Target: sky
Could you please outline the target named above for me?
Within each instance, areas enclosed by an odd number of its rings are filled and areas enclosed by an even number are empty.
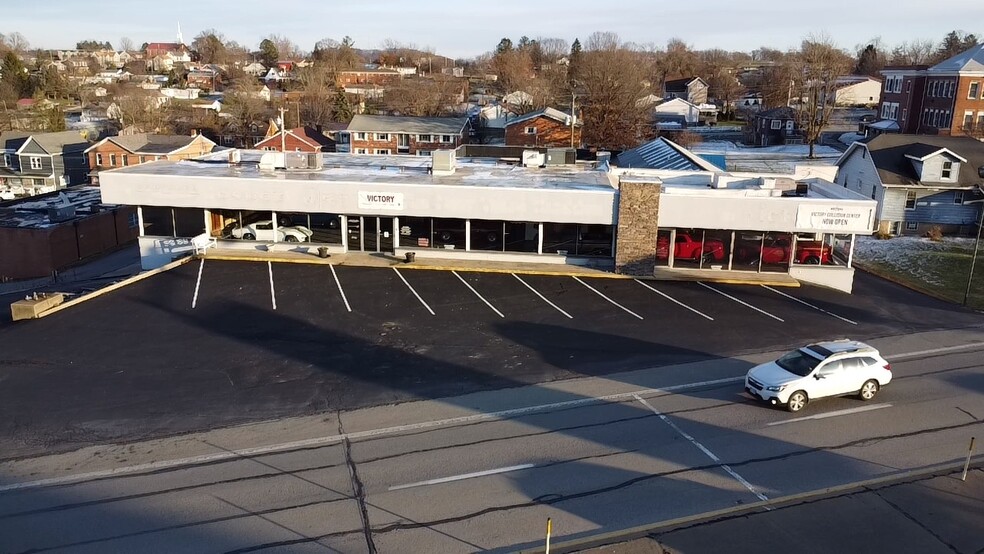
[[[939,41],[952,29],[984,35],[984,2],[977,0],[894,0],[882,0],[704,0],[700,1],[622,0],[611,4],[594,0],[537,1],[533,0],[497,0],[490,2],[435,0],[203,0],[44,0],[12,3],[1,11],[0,33],[21,32],[34,48],[72,49],[78,41],[88,39],[108,41],[117,47],[121,37],[129,37],[137,47],[144,42],[173,42],[179,25],[187,44],[203,29],[214,28],[227,38],[254,49],[262,38],[271,34],[285,35],[308,52],[319,39],[351,36],[357,48],[379,48],[388,39],[454,58],[471,58],[493,49],[502,37],[561,38],[569,42],[597,31],[614,32],[626,43],[665,45],[670,38],[679,37],[696,49],[720,48],[731,51],[750,51],[762,46],[783,50],[794,48],[808,35],[824,33],[842,48],[853,51],[857,45],[878,37],[889,49],[900,42],[917,39]]]

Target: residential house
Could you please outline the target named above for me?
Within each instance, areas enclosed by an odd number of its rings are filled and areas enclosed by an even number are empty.
[[[878,231],[893,234],[923,234],[935,225],[948,233],[967,233],[979,221],[983,203],[972,201],[983,199],[980,192],[981,170],[984,166],[984,143],[970,137],[893,134],[881,134],[865,142],[854,142],[838,160],[836,183],[876,200],[878,204],[876,215]]]
[[[682,98],[677,97],[655,105],[652,109],[653,119],[655,123],[678,122],[684,127],[697,125],[700,119],[700,108],[696,105]]]
[[[867,125],[869,133],[898,132],[931,135],[940,135],[984,137],[984,44],[979,44],[933,66],[887,67],[881,72],[885,77],[884,97],[879,107],[880,119]]]
[[[708,102],[708,92],[709,86],[704,80],[699,77],[687,77],[667,80],[664,82],[662,96],[667,99],[678,98],[682,98],[695,105],[703,104]]]
[[[149,59],[167,54],[171,54],[176,58],[188,58],[181,61],[189,62],[191,61],[188,47],[180,43],[153,42],[155,43],[148,43],[144,49],[145,58]]]
[[[505,145],[510,146],[553,147],[581,147],[581,124],[576,117],[553,108],[548,107],[543,109],[521,115],[513,119],[508,119],[505,128]]]
[[[182,100],[194,100],[199,98],[201,91],[199,88],[184,88],[184,89],[168,87],[168,88],[160,88],[160,94],[170,98]]]
[[[337,80],[340,87],[344,87],[352,85],[373,85],[384,86],[390,83],[401,79],[403,75],[401,72],[394,69],[362,69],[358,70],[348,70],[338,72]]]
[[[71,185],[83,184],[87,179],[88,168],[84,152],[89,145],[77,131],[69,131],[46,133],[35,133],[11,131],[0,134],[0,183],[9,187],[30,187],[39,192],[61,189]]]
[[[401,154],[429,156],[434,150],[445,149],[453,149],[469,142],[471,127],[469,118],[402,117],[369,115],[355,115],[345,131],[339,132],[336,147],[337,152],[384,155]]]
[[[131,135],[106,137],[84,151],[87,156],[93,184],[98,184],[98,173],[103,170],[131,166],[158,160],[176,160],[192,158],[211,152],[217,144],[202,135],[172,135],[135,134]]]
[[[321,129],[307,126],[292,129],[280,130],[256,144],[253,148],[261,150],[316,153],[321,152],[335,152],[335,143],[322,133]]]
[[[757,146],[766,146],[790,144],[803,144],[804,138],[797,121],[797,115],[794,109],[786,106],[758,112],[749,122],[745,141]]]
[[[255,61],[243,67],[243,71],[249,75],[258,78],[266,74],[268,69],[262,64]]]
[[[855,106],[875,106],[879,104],[882,85],[882,81],[866,76],[851,75],[838,77],[835,81],[832,100],[834,105],[846,107]]]

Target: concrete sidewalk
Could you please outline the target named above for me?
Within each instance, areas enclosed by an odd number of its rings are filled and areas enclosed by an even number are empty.
[[[732,554],[784,551],[874,553],[894,552],[945,553],[981,553],[984,547],[984,463],[978,458],[964,483],[960,480],[961,470],[949,470],[858,489],[776,508],[770,511],[745,512],[653,530],[643,538],[585,550],[552,547],[551,552],[582,552],[592,554],[683,554],[721,552]]]

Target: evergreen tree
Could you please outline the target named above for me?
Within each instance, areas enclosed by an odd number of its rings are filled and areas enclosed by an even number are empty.
[[[569,61],[568,68],[568,81],[573,85],[574,81],[578,78],[579,69],[582,62],[583,55],[582,52],[582,47],[580,41],[576,38],[572,44],[568,61]]]
[[[513,45],[511,39],[507,38],[502,38],[496,48],[496,54],[501,54],[513,51]]]
[[[275,43],[269,39],[265,39],[260,42],[259,47],[260,62],[268,68],[275,66],[279,58],[279,51]]]
[[[354,115],[352,106],[343,88],[340,87],[336,89],[336,93],[333,102],[333,115],[335,120],[339,122],[350,122]]]

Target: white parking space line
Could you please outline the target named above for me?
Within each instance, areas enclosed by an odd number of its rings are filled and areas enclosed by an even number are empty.
[[[711,317],[689,306],[662,292],[642,281],[638,279],[634,279],[634,281],[667,299],[711,321],[715,320]]]
[[[571,315],[549,300],[545,297],[539,292],[516,274],[511,274],[519,281],[535,294],[544,301],[568,318],[573,319]]]
[[[276,302],[274,284],[272,268],[272,263],[268,260],[268,267],[272,305],[273,310],[277,310]]]
[[[809,303],[783,292],[766,285],[761,285],[762,287],[775,293],[800,303],[823,313],[853,325],[858,325],[858,323],[849,319],[845,318]]]
[[[329,264],[329,267],[333,276],[342,299],[348,312],[352,312],[351,306],[350,306],[346,296],[338,278],[337,274],[332,264]]]
[[[677,425],[647,402],[645,399],[638,395],[633,395],[637,400],[656,414],[659,418],[696,447],[734,478],[747,489],[761,500],[765,502],[769,498],[760,492],[750,483],[726,464],[722,463],[720,459],[712,452],[690,435],[677,426]]]
[[[724,296],[730,299],[754,310],[780,322],[784,322],[783,319],[770,313],[758,308],[724,292],[708,285],[702,282],[698,281],[697,284]]]
[[[535,464],[522,464],[520,465],[512,466],[476,472],[441,478],[434,479],[396,486],[392,486],[387,489],[393,491],[457,481],[505,473],[527,469],[535,467]]]
[[[835,411],[785,420],[769,423],[766,426],[774,426],[810,420],[816,420],[848,415],[892,407],[890,403],[879,404]]]
[[[416,297],[432,316],[436,314],[431,308],[422,298],[417,292],[408,282],[400,272],[394,266],[393,270],[410,290],[415,297]]]
[[[505,318],[504,314],[503,314],[488,301],[483,297],[465,280],[455,271],[453,269],[451,272],[483,302],[498,315],[503,318]]]
[[[194,292],[192,303],[191,305],[192,309],[196,309],[197,301],[199,294],[200,286],[203,270],[205,259],[202,257],[199,269]]]
[[[589,285],[576,276],[572,276],[572,278],[586,287],[612,304],[628,313],[633,316],[641,320],[645,319],[644,318],[613,300],[599,291],[593,287]]]

